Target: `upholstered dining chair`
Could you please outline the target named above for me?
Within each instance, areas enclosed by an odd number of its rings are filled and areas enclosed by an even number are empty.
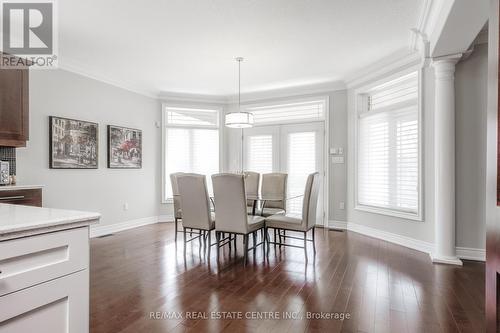
[[[265,217],[271,216],[277,214],[284,214],[286,210],[286,203],[287,181],[288,175],[285,173],[269,173],[262,175],[261,195],[264,199],[260,214]],[[277,200],[266,200],[266,198],[277,198]]]
[[[217,218],[216,227],[217,249],[217,257],[219,257],[219,252],[221,237],[221,233],[232,235],[242,235],[244,248],[244,264],[246,264],[248,259],[248,251],[255,250],[257,246],[264,245],[263,241],[256,245],[256,233],[264,227],[264,218],[260,216],[247,215],[247,199],[246,197],[244,175],[238,174],[220,173],[212,176]],[[253,234],[253,247],[249,249],[249,234]]]
[[[259,194],[260,173],[249,171],[244,172],[245,188],[247,196],[253,197],[254,198],[258,198]],[[256,206],[258,201],[255,199],[247,199],[247,213],[251,215],[257,208]]]
[[[269,244],[273,244],[303,248],[299,246],[286,243],[287,238],[304,240],[303,247],[306,259],[307,261],[307,241],[311,241],[313,244],[314,253],[316,253],[315,240],[315,234],[316,216],[319,188],[319,173],[316,172],[309,175],[307,179],[305,189],[303,201],[302,215],[297,215],[277,214],[266,218],[266,226],[265,231],[268,249],[269,252]],[[280,241],[277,243],[275,238],[273,243],[269,239],[267,232],[269,228],[277,229],[280,236]],[[286,231],[291,231],[303,233],[303,238],[285,235],[281,235],[281,230]],[[307,233],[312,229],[312,239],[307,239]],[[280,242],[283,236],[284,242]]]
[[[182,218],[182,214],[181,203],[178,185],[178,177],[184,174],[185,173],[179,172],[178,173],[174,173],[170,174],[170,178],[171,182],[173,198],[174,212],[175,234],[175,241],[177,241],[177,234],[180,232],[184,232],[178,230],[178,221],[183,219]]]
[[[202,238],[206,248],[206,241],[203,235],[208,231],[208,257],[210,257],[211,241],[211,232],[215,227],[215,215],[211,212],[210,199],[207,189],[206,176],[198,174],[190,174],[184,173],[177,178],[182,212],[182,221],[184,228],[184,251],[186,251],[186,243],[198,238],[201,246]],[[199,232],[192,237],[188,241],[186,233],[186,227]]]

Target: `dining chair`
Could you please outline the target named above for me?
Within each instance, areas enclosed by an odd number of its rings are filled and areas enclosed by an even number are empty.
[[[259,197],[259,193],[260,173],[249,171],[243,172],[245,179],[245,188],[247,197],[252,197],[255,199],[247,199],[247,214],[252,215],[256,211],[257,207],[256,207],[258,202],[257,198]]]
[[[304,244],[303,247],[306,259],[307,261],[307,241],[312,242],[314,253],[316,253],[315,240],[315,235],[316,215],[319,190],[319,173],[315,172],[308,176],[306,183],[303,201],[302,215],[297,215],[277,214],[266,218],[265,226],[265,233],[267,241],[268,253],[269,251],[269,244],[273,244],[287,246],[302,248],[301,246],[286,243],[287,238],[303,240]],[[278,242],[274,238],[274,242],[270,242],[268,235],[268,228],[272,228],[279,231],[280,241]],[[303,233],[303,238],[291,236],[285,234],[281,235],[281,231],[286,231],[299,232]],[[307,239],[307,233],[312,229],[312,239]],[[281,241],[282,236],[285,241]]]
[[[271,216],[277,214],[284,214],[286,211],[286,204],[287,182],[288,175],[285,173],[270,173],[262,175],[262,180],[261,195],[263,199],[262,209],[261,207],[260,215],[266,217]],[[269,198],[279,198],[277,199],[269,200]]]
[[[171,182],[173,198],[174,212],[175,234],[175,241],[177,241],[177,236],[178,232],[184,232],[178,230],[178,221],[182,219],[182,215],[181,202],[178,185],[178,177],[184,174],[183,172],[177,172],[179,173],[174,173],[170,174],[170,178]]]
[[[240,174],[221,173],[221,174],[212,175],[212,179],[216,208],[217,219],[216,226],[217,252],[217,258],[219,258],[219,252],[221,237],[221,233],[232,235],[243,235],[244,257],[244,264],[246,265],[248,257],[248,251],[255,250],[257,246],[264,245],[264,242],[256,243],[256,232],[264,228],[264,218],[260,216],[247,215],[247,200],[246,196],[244,176]],[[249,249],[249,235],[253,233],[253,247]]]
[[[215,227],[215,215],[211,212],[210,199],[207,189],[206,176],[198,174],[190,174],[184,173],[177,178],[182,212],[182,221],[184,228],[184,253],[186,250],[186,243],[198,238],[201,246],[202,238],[206,247],[205,233],[208,233],[208,257],[210,257],[211,241],[211,232]],[[198,231],[195,237],[187,239],[186,228]]]

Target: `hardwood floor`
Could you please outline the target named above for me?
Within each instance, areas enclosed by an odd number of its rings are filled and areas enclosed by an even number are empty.
[[[485,328],[484,301],[484,263],[465,261],[463,267],[432,264],[427,254],[351,232],[340,232],[317,229],[317,253],[314,260],[312,250],[308,252],[310,260],[305,263],[303,249],[288,248],[272,248],[265,263],[260,247],[254,255],[250,253],[248,266],[243,266],[240,238],[236,260],[225,247],[218,267],[214,249],[210,261],[200,253],[197,240],[190,243],[184,259],[182,235],[174,244],[174,226],[170,222],[142,227],[91,241],[91,332],[233,332],[237,331],[262,332],[483,332]],[[306,318],[307,313],[317,316],[337,313],[351,316],[345,320]],[[229,319],[229,315],[236,317],[240,314],[244,319]],[[282,318],[287,314],[298,318]],[[225,317],[221,319],[209,319],[213,316]]]

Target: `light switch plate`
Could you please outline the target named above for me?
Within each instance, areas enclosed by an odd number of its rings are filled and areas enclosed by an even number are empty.
[[[332,164],[344,164],[344,157],[342,156],[332,156]]]

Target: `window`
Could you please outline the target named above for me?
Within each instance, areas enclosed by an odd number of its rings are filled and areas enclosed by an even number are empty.
[[[357,128],[358,132],[357,161],[357,208],[410,218],[419,219],[421,206],[420,193],[420,163],[419,76],[418,72],[413,72],[382,84],[358,94],[358,115]]]
[[[245,111],[250,112],[254,115],[254,124],[257,126],[267,124],[281,124],[294,122],[315,121],[321,121],[325,119],[326,99],[313,100],[310,100],[262,106],[250,106],[244,109]]]
[[[164,107],[164,194],[164,201],[172,198],[172,191],[169,174],[177,172],[191,172],[207,175],[207,184],[209,192],[212,192],[211,175],[219,172],[219,110],[211,109],[171,107]]]

